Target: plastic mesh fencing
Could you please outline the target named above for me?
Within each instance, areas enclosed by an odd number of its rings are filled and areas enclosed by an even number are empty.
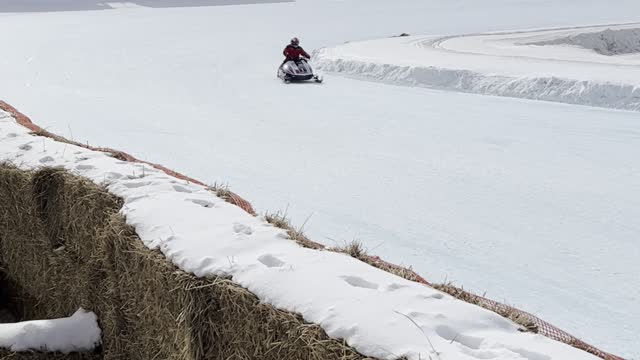
[[[509,319],[513,320],[524,327],[523,331],[530,331],[544,336],[590,353],[605,360],[624,360],[623,358],[606,352],[590,345],[553,325],[527,312],[516,308],[469,292],[463,289],[448,285],[434,285],[432,286],[455,297],[470,303],[475,304]]]

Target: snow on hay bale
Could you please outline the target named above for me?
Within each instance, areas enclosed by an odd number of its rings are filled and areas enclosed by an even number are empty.
[[[179,270],[160,253],[146,248],[119,213],[122,202],[94,184],[58,169],[45,169],[35,172],[28,172],[0,164],[0,237],[0,264],[9,281],[14,307],[23,319],[47,318],[65,316],[82,307],[97,313],[103,333],[103,350],[94,358],[119,359],[230,359],[360,359],[365,358],[338,340],[329,339],[319,326],[304,323],[299,316],[260,303],[254,295],[225,278],[198,278]],[[19,355],[15,358],[30,358],[38,354]]]
[[[98,326],[96,314],[81,308],[71,316],[64,318],[5,323],[0,324],[0,348],[9,349],[13,351],[36,351],[69,353],[74,352],[85,352],[94,350],[101,342],[101,331]]]

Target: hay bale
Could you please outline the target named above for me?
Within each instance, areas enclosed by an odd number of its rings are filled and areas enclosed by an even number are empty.
[[[309,359],[313,360],[328,359],[356,360],[365,358],[339,340],[330,339],[319,326],[305,323],[299,315],[289,313],[261,303],[255,296],[228,279],[215,277],[202,279],[179,270],[160,253],[146,248],[119,212],[121,201],[89,181],[71,175],[60,169],[45,169],[34,173],[0,165],[0,262],[8,280],[13,306],[21,320],[69,316],[79,307],[94,311],[98,316],[103,333],[103,346],[100,354],[79,354],[77,358],[134,359]],[[38,358],[39,354],[19,354],[26,359]]]

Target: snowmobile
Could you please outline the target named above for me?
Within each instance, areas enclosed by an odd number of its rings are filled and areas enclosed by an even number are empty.
[[[322,83],[323,80],[322,77],[314,73],[310,65],[306,59],[302,58],[297,60],[291,60],[287,61],[279,67],[277,76],[281,79],[286,83],[295,82],[299,82],[311,80],[315,81],[317,83]]]

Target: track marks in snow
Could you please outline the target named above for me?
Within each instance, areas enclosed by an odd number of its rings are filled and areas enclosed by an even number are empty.
[[[24,145],[19,146],[19,149],[24,151],[28,151],[32,149],[32,146],[28,143],[26,144],[22,144]]]

